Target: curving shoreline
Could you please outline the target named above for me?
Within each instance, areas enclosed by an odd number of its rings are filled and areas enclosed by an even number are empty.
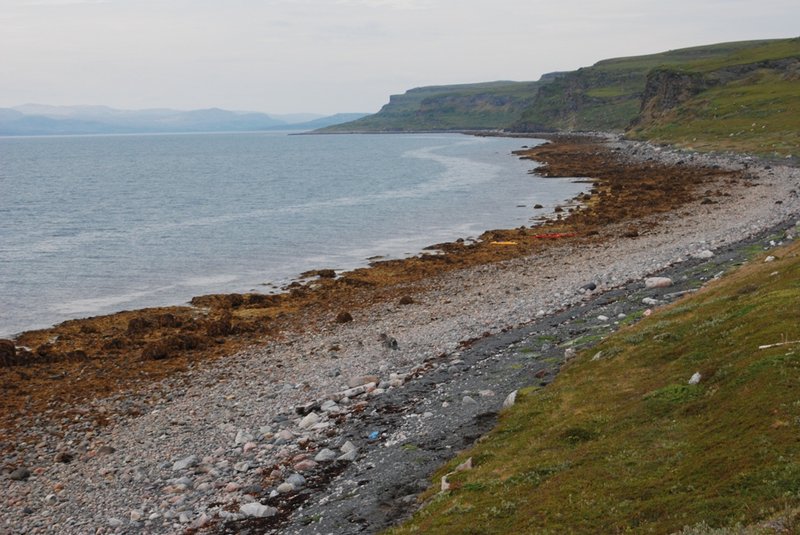
[[[408,373],[443,355],[448,363],[459,359],[463,342],[547,316],[585,298],[577,289],[591,281],[601,292],[660,269],[693,252],[721,247],[797,215],[798,170],[766,166],[752,160],[683,154],[634,143],[587,144],[572,138],[526,155],[550,163],[545,172],[556,174],[582,169],[602,180],[586,209],[548,226],[547,233],[577,236],[543,241],[541,229],[491,231],[477,245],[443,244],[445,254],[384,263],[334,279],[321,278],[260,309],[246,297],[212,296],[199,303],[208,307],[209,317],[201,324],[191,311],[154,311],[158,324],[130,313],[106,325],[130,336],[142,332],[141,342],[106,363],[119,368],[119,378],[89,354],[30,368],[1,368],[7,385],[16,371],[29,375],[30,388],[45,384],[50,397],[20,396],[13,420],[4,412],[4,466],[41,469],[33,480],[12,484],[3,520],[30,529],[44,521],[40,509],[21,519],[9,513],[45,499],[54,485],[64,485],[53,504],[63,522],[69,513],[78,519],[74,525],[61,524],[65,532],[80,532],[79,526],[106,526],[108,517],[119,519],[146,501],[147,515],[161,515],[142,525],[155,532],[174,532],[184,506],[192,522],[198,522],[216,499],[228,503],[245,501],[243,485],[228,493],[215,482],[260,481],[265,488],[291,471],[302,439],[321,444],[328,429],[299,430],[291,415],[295,406],[330,396],[352,377],[376,374],[383,379]],[[212,467],[202,475],[194,472],[192,490],[173,494],[187,498],[180,504],[161,505],[172,474],[166,464],[187,455],[198,455],[198,465]],[[207,349],[178,349],[159,360],[141,360],[141,350],[168,337],[178,335],[175,319],[197,337],[216,331]],[[67,349],[90,337],[108,336],[99,325],[70,323],[61,334]],[[84,396],[66,397],[65,387],[75,374],[92,372],[104,377],[86,381]],[[111,482],[130,477],[129,492],[99,495],[109,474]],[[234,438],[242,428],[250,431],[255,447],[245,452]],[[51,410],[50,422],[21,415],[21,408]],[[667,172],[678,178],[667,191],[654,189],[654,181]],[[77,460],[65,464],[50,461],[62,448],[73,452]],[[120,395],[115,390],[139,374],[140,383]],[[398,340],[398,351],[386,346],[379,337],[384,333]],[[234,351],[267,335],[266,342],[232,356]],[[251,469],[239,473],[232,466],[243,459],[253,463]],[[355,321],[339,324],[334,317],[346,309]],[[60,379],[32,377],[52,372],[68,374]],[[33,342],[54,336],[51,331],[29,339]],[[99,453],[104,445],[116,449],[110,456]],[[259,322],[265,327],[249,331],[243,327]],[[265,468],[272,465],[282,466],[277,476]],[[275,439],[287,429],[293,440]],[[412,304],[399,305],[402,296],[411,296]],[[707,165],[700,175],[692,163]],[[710,181],[697,191],[697,180]],[[21,441],[42,448],[19,447]],[[97,469],[114,469],[98,476]]]

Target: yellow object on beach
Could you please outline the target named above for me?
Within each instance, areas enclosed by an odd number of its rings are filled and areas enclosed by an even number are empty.
[[[494,241],[489,243],[492,245],[499,245],[506,246],[513,245],[517,245],[517,242],[513,241]]]

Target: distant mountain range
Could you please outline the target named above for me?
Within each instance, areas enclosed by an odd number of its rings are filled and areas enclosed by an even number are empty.
[[[53,106],[37,104],[27,104],[10,108],[0,108],[0,135],[10,136],[23,135],[119,134],[130,133],[171,133],[292,130],[312,130],[358,119],[368,114],[362,113],[344,113],[328,116],[313,114],[270,115],[256,112],[230,111],[216,108],[186,111],[167,109],[123,110],[102,106]]]

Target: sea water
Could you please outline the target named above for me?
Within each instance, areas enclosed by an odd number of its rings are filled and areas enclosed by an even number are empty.
[[[535,164],[512,156],[511,151],[539,141],[451,134],[301,136],[276,133],[87,136],[0,138],[0,337],[65,320],[151,306],[184,304],[194,295],[224,292],[267,292],[312,268],[350,269],[364,265],[370,257],[396,258],[414,254],[430,244],[478,236],[483,230],[530,225],[536,203],[549,208],[575,196],[586,187],[569,179],[546,179],[528,173]]]

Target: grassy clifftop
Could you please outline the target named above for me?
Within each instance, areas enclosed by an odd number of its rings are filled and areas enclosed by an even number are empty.
[[[675,50],[658,54],[605,60],[577,71],[547,75],[538,82],[502,82],[417,88],[391,98],[379,113],[359,120],[325,129],[320,132],[401,132],[406,131],[503,129],[520,132],[563,131],[627,131],[631,137],[710,150],[727,149],[784,155],[800,153],[800,38],[735,42]]]
[[[471,456],[475,469],[450,475],[451,491],[428,495],[428,504],[407,525],[390,531],[394,534],[621,533],[747,534],[800,532],[800,400],[800,343],[759,347],[797,339],[800,309],[800,242],[778,251],[776,262],[764,263],[761,258],[691,297],[678,302],[613,335],[594,348],[579,354],[547,388],[522,391],[516,405],[502,415],[500,425],[471,450],[463,453],[441,470],[440,477]],[[695,372],[702,374],[699,384],[688,383]]]
[[[628,133],[630,137],[680,145],[697,149],[722,149],[781,155],[800,154],[800,38],[768,42],[742,49],[723,57],[659,68],[650,72],[643,97],[641,114]]]
[[[424,87],[412,89],[401,95],[392,95],[389,102],[376,114],[345,124],[322,129],[319,133],[356,132],[392,132],[438,130],[483,130],[504,128],[516,120],[525,108],[531,104],[540,84],[536,82],[500,82]]]
[[[773,41],[749,41],[728,43],[682,49],[658,54],[606,60],[567,74],[541,90],[531,105],[511,128],[522,131],[574,130],[625,130],[639,115],[649,75],[654,69],[665,68],[708,72],[727,67],[791,55],[796,52],[790,40]]]

